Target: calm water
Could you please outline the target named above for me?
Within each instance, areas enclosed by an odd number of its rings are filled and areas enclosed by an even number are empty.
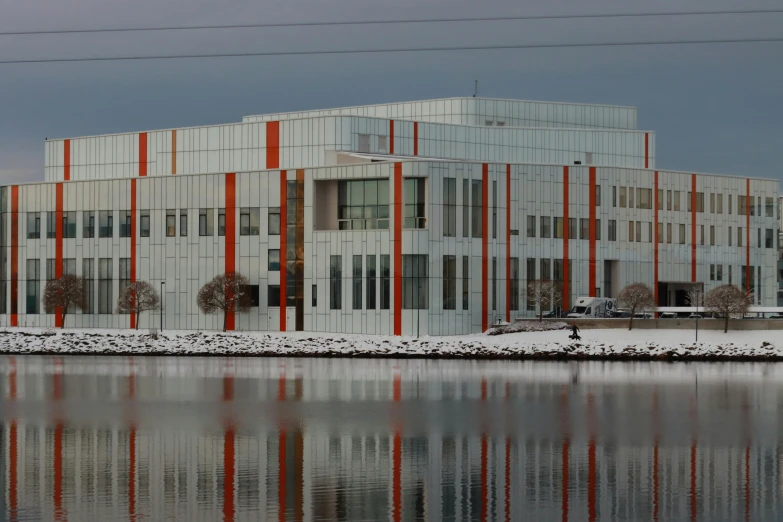
[[[723,364],[376,361],[203,358],[98,358],[0,357],[0,449],[0,520],[155,520],[385,520],[730,521],[783,519],[783,461],[780,454],[783,365]]]

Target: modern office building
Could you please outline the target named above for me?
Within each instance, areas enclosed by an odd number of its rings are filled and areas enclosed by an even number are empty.
[[[730,282],[753,292],[757,304],[777,305],[777,180],[657,170],[654,132],[637,130],[635,108],[463,98],[245,117],[241,123],[46,141],[45,182],[0,187],[0,324],[39,326],[61,324],[61,313],[45,314],[40,300],[46,281],[71,272],[86,279],[87,309],[68,318],[67,326],[128,328],[134,317],[114,313],[120,290],[131,281],[146,280],[163,291],[165,328],[216,329],[223,319],[202,314],[195,303],[198,290],[216,275],[237,270],[249,278],[254,306],[248,314],[228,314],[229,329],[251,330],[440,335],[480,332],[497,320],[533,315],[537,306],[526,294],[528,281],[553,280],[562,288],[565,309],[579,296],[616,296],[624,285],[641,281],[653,288],[660,305],[684,305],[686,291],[695,285],[708,289]]]

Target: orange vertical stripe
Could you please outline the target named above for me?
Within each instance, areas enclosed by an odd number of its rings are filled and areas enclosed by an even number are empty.
[[[136,472],[136,430],[133,426],[130,431],[129,450],[129,474],[128,497],[128,506],[129,518],[131,522],[136,521],[136,507],[135,509],[136,495],[135,490],[136,484],[136,480],[135,476]]]
[[[11,298],[10,309],[11,315],[11,326],[14,327],[18,326],[18,315],[19,253],[19,186],[11,186],[11,290],[10,288]]]
[[[414,122],[414,136],[413,140],[414,140],[413,148],[414,152],[414,156],[418,156],[418,135],[419,131],[418,126],[418,122]]]
[[[63,520],[62,490],[63,468],[62,450],[63,440],[62,442],[64,428],[62,423],[58,422],[55,427],[54,442],[54,459],[53,472],[54,474],[53,499],[55,520]]]
[[[401,398],[401,376],[399,370],[395,370],[393,380],[393,398],[394,402],[399,402]]]
[[[280,312],[279,327],[281,332],[286,332],[286,309],[287,287],[287,272],[286,267],[287,257],[286,253],[287,249],[287,195],[286,191],[287,179],[287,171],[283,169],[280,173],[280,214],[281,218],[280,233],[280,297]]]
[[[562,502],[561,506],[562,512],[562,522],[567,522],[568,520],[569,497],[568,493],[569,483],[569,439],[566,437],[563,442],[562,451],[562,484],[561,488],[562,492]]]
[[[136,273],[137,235],[137,202],[136,179],[131,179],[130,191],[131,217],[130,250],[130,281],[135,283],[137,275]],[[136,324],[136,318],[135,314],[130,314],[130,328],[135,330]]]
[[[56,190],[55,235],[56,238],[55,269],[55,278],[59,279],[63,274],[63,187],[63,183],[56,183]],[[57,307],[55,313],[55,327],[63,327],[63,311],[62,307]]]
[[[64,142],[64,181],[69,181],[71,178],[71,140],[67,138]]]
[[[278,169],[280,166],[280,121],[271,121],[266,123],[266,169]]]
[[[279,522],[285,522],[286,518],[285,514],[286,514],[287,479],[286,458],[286,432],[282,428],[279,433],[278,473],[278,518]]]
[[[569,167],[564,165],[563,170],[563,276],[564,280],[563,285],[563,295],[562,297],[563,307],[564,311],[569,309],[570,283],[569,237]]]
[[[146,132],[141,132],[143,133],[139,133],[139,167],[138,176],[147,176],[148,162],[148,136]]]
[[[751,289],[750,282],[751,279],[750,274],[751,267],[750,254],[751,234],[750,223],[750,211],[752,203],[752,197],[750,191],[750,179],[746,179],[746,246],[745,244],[746,251],[746,287],[745,289],[746,293],[750,293]]]
[[[394,335],[398,336],[402,335],[402,225],[402,180],[402,163],[394,163],[394,258],[393,262],[394,268]]]
[[[507,163],[506,170],[506,321],[511,323],[511,237],[510,233],[511,219],[511,166]]]
[[[596,244],[596,227],[597,223],[596,208],[597,175],[595,167],[590,167],[589,170],[589,259],[589,271],[588,276],[589,284],[588,295],[592,297],[596,297],[597,275]]]
[[[645,133],[644,142],[644,152],[645,168],[649,168],[649,133]]]
[[[281,368],[281,372],[278,379],[278,392],[277,401],[286,401],[286,379],[285,370]]]
[[[482,282],[482,332],[486,331],[488,327],[488,190],[489,183],[488,168],[488,164],[484,163],[482,166]]]
[[[177,129],[173,129],[171,136],[171,147],[172,153],[171,164],[171,168],[172,174],[177,175]]]
[[[659,229],[658,225],[659,221],[659,178],[658,171],[654,171],[654,224],[653,222],[654,237],[654,296],[656,307],[659,303],[659,292],[658,288],[659,274]],[[658,315],[656,312],[656,318]]]
[[[399,430],[395,430],[393,441],[393,477],[392,520],[395,522],[400,522],[402,518],[401,478],[401,465],[402,467],[401,456],[402,449],[401,442],[401,435]]]
[[[395,152],[395,124],[394,120],[390,120],[389,125],[389,153],[393,155]]]
[[[224,438],[224,488],[223,511],[223,520],[226,522],[233,522],[235,513],[234,499],[235,489],[234,477],[235,473],[235,433],[234,429],[227,429]]]
[[[691,183],[692,187],[691,194],[691,211],[692,215],[691,217],[692,221],[691,225],[692,231],[692,239],[691,250],[692,254],[691,267],[691,276],[692,282],[696,282],[697,274],[697,268],[696,264],[697,260],[697,227],[696,204],[697,200],[696,193],[696,175],[693,173]]]
[[[225,243],[225,273],[235,272],[236,238],[236,222],[235,224],[236,212],[235,208],[236,202],[236,173],[227,173],[225,179],[225,204],[226,220]],[[234,309],[226,311],[226,330],[235,330],[235,318]]]

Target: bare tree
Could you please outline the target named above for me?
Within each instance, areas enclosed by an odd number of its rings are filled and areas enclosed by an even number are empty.
[[[223,311],[223,331],[226,332],[226,321],[228,312],[244,313],[250,310],[252,304],[250,296],[246,289],[249,282],[247,278],[236,271],[216,276],[213,280],[202,287],[197,296],[197,303],[201,311],[207,314],[215,313],[219,311]]]
[[[528,300],[537,304],[539,308],[539,321],[543,320],[543,311],[561,303],[562,299],[562,294],[558,283],[547,280],[537,280],[528,282],[527,291],[527,296]]]
[[[654,294],[648,286],[642,283],[633,283],[622,289],[617,298],[621,302],[625,304],[630,310],[629,330],[632,330],[634,315],[638,312],[643,312],[655,306]]]
[[[686,300],[689,305],[693,307],[704,307],[705,294],[702,288],[697,287],[693,287],[687,291],[686,296]]]
[[[742,317],[747,311],[752,301],[751,295],[743,291],[737,287],[729,284],[718,287],[707,293],[704,300],[705,307],[724,318],[724,333],[727,333],[729,324],[729,318],[733,315]]]
[[[65,319],[69,309],[75,309],[83,310],[86,306],[86,299],[83,279],[73,275],[63,275],[60,278],[48,281],[45,287],[43,298],[43,304],[46,312],[51,313],[61,307],[63,316],[62,327],[65,328]]]
[[[149,283],[145,281],[136,281],[129,284],[122,292],[118,300],[117,307],[117,313],[122,314],[133,314],[135,317],[135,328],[139,329],[140,315],[142,312],[160,309],[160,298],[158,293],[154,287]]]

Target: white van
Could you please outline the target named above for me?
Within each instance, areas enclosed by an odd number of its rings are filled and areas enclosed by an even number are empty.
[[[614,316],[616,308],[616,299],[609,298],[587,297],[578,297],[575,304],[568,314],[566,318],[584,318],[588,317],[597,318],[605,318]]]

